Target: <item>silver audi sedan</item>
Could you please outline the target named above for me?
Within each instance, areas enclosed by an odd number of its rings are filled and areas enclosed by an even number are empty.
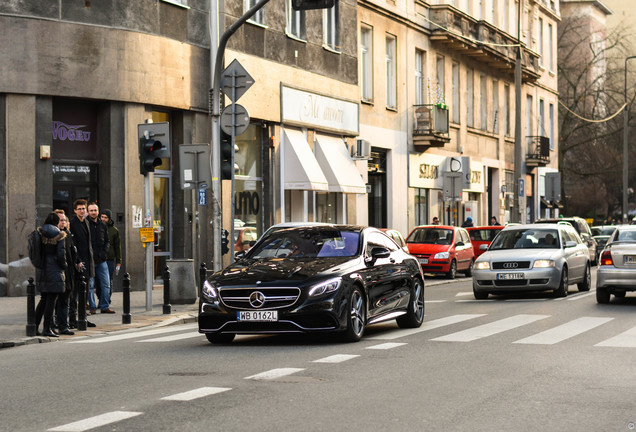
[[[590,261],[587,247],[572,226],[566,223],[557,224],[535,224],[507,226],[494,239],[486,252],[476,260],[473,278],[473,290],[475,299],[487,299],[489,294],[502,294],[523,291],[552,291],[561,298],[568,295],[569,285],[577,283],[579,291],[589,291],[591,282]]]
[[[636,291],[636,225],[618,225],[609,239],[602,252],[601,252],[597,274],[596,295],[598,304],[608,303],[612,293],[615,297],[624,298],[627,291]]]

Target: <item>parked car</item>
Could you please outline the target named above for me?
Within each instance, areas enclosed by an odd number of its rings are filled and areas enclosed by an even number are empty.
[[[597,263],[601,262],[600,261],[600,256],[603,249],[610,237],[616,229],[617,225],[601,225],[591,227],[592,238],[597,242],[596,251]]]
[[[410,253],[418,259],[424,273],[444,274],[451,279],[456,277],[457,272],[464,272],[466,276],[471,276],[473,272],[474,260],[474,251],[468,232],[464,228],[440,225],[428,225],[414,228],[406,240],[407,247]]]
[[[608,303],[612,294],[616,297],[622,298],[625,297],[627,291],[636,291],[636,225],[622,225],[614,227],[615,229],[604,248],[601,254],[597,273],[596,292],[597,302],[601,304]]]
[[[211,343],[230,343],[237,334],[335,332],[347,341],[359,341],[367,325],[396,318],[399,327],[420,327],[424,317],[424,278],[418,261],[399,247],[387,236],[376,228],[345,225],[323,225],[275,226],[270,228],[249,251],[231,265],[208,278],[203,286],[198,319],[199,330]]]
[[[408,253],[409,252],[406,243],[405,239],[399,231],[394,229],[380,228],[381,232],[382,231],[393,240],[395,241],[397,245],[401,247],[404,251]]]
[[[554,291],[557,296],[564,297],[568,295],[569,285],[577,282],[579,291],[589,291],[591,282],[590,260],[587,249],[571,224],[534,224],[507,226],[495,237],[488,250],[476,260],[473,281],[473,290],[475,299],[486,299],[490,293],[500,294],[521,291]]]
[[[475,258],[476,258],[483,254],[494,238],[498,234],[500,230],[505,227],[498,225],[496,226],[489,226],[473,227],[467,228],[473,248]],[[480,247],[484,244],[484,248]]]
[[[597,247],[596,242],[592,237],[591,229],[585,219],[578,217],[561,217],[563,218],[540,219],[534,222],[537,223],[562,223],[560,222],[568,223],[573,226],[583,242],[588,248],[591,265],[597,265]]]

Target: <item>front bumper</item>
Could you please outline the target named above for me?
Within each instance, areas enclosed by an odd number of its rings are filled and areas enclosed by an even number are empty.
[[[551,267],[552,268],[530,269],[521,271],[509,272],[501,270],[475,270],[473,276],[473,289],[477,292],[487,292],[491,293],[504,292],[543,291],[554,290],[558,289],[561,279],[561,275],[558,269]],[[512,273],[522,273],[524,278],[502,280],[497,277],[498,274],[509,274]]]

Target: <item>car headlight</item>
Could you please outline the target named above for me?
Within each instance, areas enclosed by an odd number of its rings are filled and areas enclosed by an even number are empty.
[[[338,289],[341,283],[341,278],[334,278],[316,285],[311,288],[309,292],[309,296],[316,296],[335,291]]]
[[[541,259],[535,261],[533,267],[536,268],[545,268],[554,267],[556,263],[552,260]]]
[[[478,270],[490,270],[490,262],[488,261],[479,261],[481,262],[476,262],[475,267]]]
[[[446,252],[440,252],[436,254],[435,253],[434,259],[449,259],[449,253],[448,251]]]
[[[218,293],[217,288],[213,285],[207,280],[203,283],[203,287],[202,291],[205,296],[212,299],[216,300],[218,297]]]

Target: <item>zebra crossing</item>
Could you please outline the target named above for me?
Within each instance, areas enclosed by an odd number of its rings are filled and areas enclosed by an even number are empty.
[[[619,330],[617,334],[607,339],[587,342],[587,344],[597,347],[636,348],[636,327],[629,324],[622,325],[622,321],[613,317],[593,316],[578,317],[565,322],[552,323],[558,316],[538,314],[518,314],[503,318],[493,318],[486,314],[455,314],[435,319],[425,320],[421,327],[413,329],[401,329],[397,328],[376,333],[365,337],[362,341],[387,341],[385,346],[393,346],[388,341],[403,340],[410,336],[429,332],[447,330],[445,334],[427,338],[430,342],[457,343],[468,343],[503,335],[515,329],[532,329],[533,323],[550,322],[551,327],[545,330],[545,325],[529,336],[509,342],[514,344],[527,345],[554,345],[564,342],[613,322]],[[131,340],[136,343],[167,343],[205,337],[197,332],[197,323],[117,334],[71,340],[66,343],[85,344],[100,344]],[[455,327],[462,327],[459,331]]]

